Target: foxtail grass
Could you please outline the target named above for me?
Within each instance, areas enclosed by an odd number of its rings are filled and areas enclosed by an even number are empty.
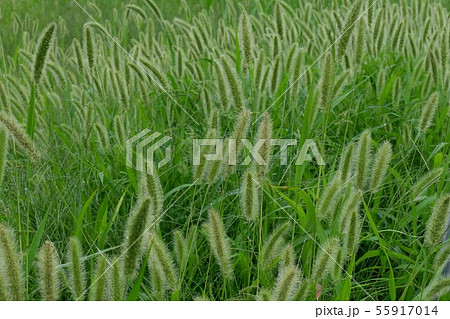
[[[59,280],[59,273],[58,268],[59,264],[59,260],[57,252],[52,242],[46,241],[43,246],[40,250],[38,256],[38,264],[40,283],[41,298],[45,301],[54,301],[59,299],[59,291],[60,287]]]
[[[232,279],[234,276],[232,265],[230,240],[226,234],[224,225],[222,220],[218,213],[212,209],[208,211],[209,218],[205,225],[205,230],[208,241],[211,249],[215,257],[224,278],[228,279]]]

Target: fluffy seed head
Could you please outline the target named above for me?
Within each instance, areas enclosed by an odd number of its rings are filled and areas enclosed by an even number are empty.
[[[425,244],[431,248],[435,246],[441,242],[446,231],[447,231],[450,212],[450,194],[444,194],[437,200],[435,204],[431,214],[428,220],[426,225],[425,238]]]
[[[150,243],[151,247],[150,256],[151,260],[154,262],[156,267],[161,269],[161,273],[163,276],[163,284],[167,286],[171,290],[176,290],[178,286],[178,276],[177,271],[173,263],[173,259],[169,251],[163,241],[159,237],[152,233],[150,235]]]
[[[260,255],[259,261],[262,265],[262,269],[269,269],[272,265],[273,261],[282,253],[284,245],[284,237],[287,231],[289,226],[288,221],[275,228],[269,237],[265,241],[262,248]]]
[[[364,190],[367,185],[370,167],[372,153],[372,149],[371,134],[369,130],[365,130],[362,134],[358,142],[356,150],[354,153],[353,163],[355,171],[355,181],[356,185],[359,189]]]
[[[12,229],[0,223],[0,255],[4,269],[3,273],[5,284],[10,296],[10,300],[17,301],[23,300],[24,293],[23,280],[24,276],[22,267],[21,266],[21,259],[15,238]]]
[[[239,39],[239,43],[241,54],[243,58],[243,69],[245,70],[249,68],[253,64],[254,52],[254,39],[253,32],[251,24],[251,21],[248,16],[246,11],[243,11],[240,17],[239,22],[238,33]]]
[[[314,263],[312,270],[311,278],[317,283],[321,282],[324,278],[328,276],[332,270],[334,266],[339,248],[340,245],[338,237],[332,237],[318,250]]]
[[[52,242],[46,241],[43,246],[40,250],[38,256],[39,282],[42,300],[47,301],[54,301],[59,299],[59,274],[58,269],[59,259],[55,248]]]
[[[436,112],[439,100],[439,94],[438,92],[434,92],[430,97],[427,102],[424,106],[422,110],[421,116],[419,120],[419,131],[424,134],[431,125]]]
[[[124,262],[124,272],[126,276],[130,278],[134,276],[138,261],[142,253],[141,250],[145,228],[147,223],[149,208],[150,210],[151,199],[147,197],[139,201],[134,207],[128,220],[126,230],[123,247],[124,247],[124,254],[123,258]]]
[[[97,257],[95,269],[93,275],[91,279],[91,285],[89,295],[89,300],[94,301],[102,301],[109,300],[110,296],[108,288],[108,274],[107,276],[108,262],[107,257],[102,254]]]
[[[6,166],[6,159],[8,151],[8,135],[6,129],[1,126],[0,127],[0,186],[1,186],[3,179]]]
[[[230,279],[234,277],[232,266],[231,255],[231,250],[228,236],[226,234],[224,226],[222,221],[218,213],[212,209],[208,212],[209,218],[205,226],[206,236],[209,242],[211,250],[212,250],[224,278]]]
[[[86,276],[85,267],[83,259],[83,252],[81,244],[77,238],[73,237],[69,240],[67,256],[67,260],[69,265],[68,270],[68,284],[74,300],[81,300],[84,298],[84,294],[86,285]]]
[[[352,161],[355,144],[352,142],[347,145],[342,153],[340,160],[339,167],[339,171],[341,171],[342,176],[342,180],[345,182],[349,180],[352,176]]]
[[[264,162],[257,166],[257,171],[259,176],[264,176],[268,173],[269,169],[272,150],[271,142],[272,136],[273,126],[272,121],[269,114],[266,112],[263,117],[262,121],[259,126],[255,141],[255,145],[259,141],[263,141],[262,145],[259,149],[259,153],[261,157]]]
[[[49,50],[53,41],[56,28],[56,23],[52,23],[45,28],[39,40],[37,49],[36,54],[34,59],[33,76],[34,84],[38,84],[41,78],[46,62],[47,62]]]
[[[281,301],[287,301],[292,300],[295,295],[298,288],[298,284],[300,280],[300,272],[295,265],[291,265],[281,269],[277,277],[276,283],[272,295],[272,300]]]
[[[240,190],[240,198],[241,210],[242,214],[247,221],[255,221],[258,217],[259,209],[260,205],[259,200],[259,187],[256,182],[256,175],[253,169],[249,169],[244,175]]]
[[[372,169],[371,180],[371,190],[373,194],[378,191],[386,176],[389,165],[392,155],[392,145],[387,141],[380,146],[377,152]]]
[[[15,118],[12,117],[6,113],[0,110],[0,121],[5,127],[11,135],[18,143],[21,147],[34,161],[38,161],[40,159],[40,155],[34,144],[27,134],[22,128]]]
[[[320,198],[319,204],[318,206],[317,215],[320,220],[326,219],[330,217],[330,212],[335,211],[341,191],[342,187],[342,183],[341,172],[337,171],[331,182],[327,185],[322,194]]]

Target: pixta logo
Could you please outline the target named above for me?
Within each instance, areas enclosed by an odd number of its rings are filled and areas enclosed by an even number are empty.
[[[153,176],[154,170],[154,153],[173,138],[164,135],[158,141],[158,139],[162,134],[158,132],[151,133],[150,129],[145,129],[143,130],[126,141],[126,165],[139,171]],[[171,145],[170,145],[165,148],[164,158],[156,164],[158,169],[164,166],[170,161],[172,153]],[[135,154],[136,161],[134,166],[133,163],[133,154]]]

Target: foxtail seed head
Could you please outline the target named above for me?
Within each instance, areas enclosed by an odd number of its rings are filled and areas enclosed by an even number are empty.
[[[123,247],[124,247],[124,273],[126,277],[130,278],[134,276],[138,261],[142,253],[141,251],[144,234],[151,203],[151,199],[147,197],[138,201],[132,211],[127,223]]]
[[[8,150],[8,135],[6,129],[1,126],[0,127],[0,187],[2,183],[6,166],[6,161]]]
[[[47,301],[55,301],[59,299],[59,276],[58,269],[59,259],[55,248],[52,242],[46,241],[43,246],[40,250],[38,256],[38,265],[40,281],[39,282],[42,300]]]
[[[67,256],[68,265],[68,284],[74,300],[81,300],[84,298],[84,294],[86,285],[86,276],[82,246],[78,239],[73,237],[69,240]]]
[[[211,248],[219,266],[221,271],[224,278],[230,279],[234,277],[232,266],[231,258],[231,254],[230,241],[226,234],[224,226],[222,221],[218,213],[212,209],[208,212],[209,218],[205,226],[206,236],[209,242]]]
[[[17,301],[23,300],[24,294],[23,278],[24,278],[23,270],[21,266],[21,259],[14,235],[12,229],[0,223],[0,255],[4,269],[3,273],[4,277],[5,285],[9,291],[10,296],[10,300]]]
[[[320,198],[317,213],[319,220],[323,220],[330,217],[330,212],[335,211],[341,191],[342,187],[342,181],[341,172],[337,171],[335,175],[331,181],[325,188]]]
[[[260,206],[259,197],[259,187],[257,184],[256,179],[257,177],[253,169],[249,169],[244,175],[240,190],[240,197],[241,211],[245,219],[250,222],[255,221],[258,217],[259,210]]]
[[[243,58],[243,69],[246,70],[253,64],[254,52],[254,39],[252,27],[251,22],[246,11],[243,11],[240,17],[239,22],[238,33],[239,39],[239,43],[241,54]]]
[[[372,169],[371,180],[371,189],[372,193],[376,193],[379,189],[384,180],[388,170],[390,161],[392,156],[392,145],[387,141],[380,146],[377,152]]]
[[[339,239],[336,237],[332,237],[327,241],[317,253],[312,270],[311,278],[317,283],[321,282],[324,278],[328,276],[331,272],[335,263],[337,254],[340,246]]]
[[[366,187],[368,181],[372,152],[372,148],[371,135],[370,130],[365,130],[362,134],[359,140],[356,148],[356,152],[354,152],[353,163],[355,171],[355,182],[357,187],[363,191]]]
[[[173,259],[169,251],[163,241],[156,234],[150,233],[150,241],[151,247],[150,256],[151,260],[155,263],[155,266],[161,270],[160,272],[163,276],[163,283],[171,290],[177,290],[178,286],[178,274],[173,262]]]
[[[39,40],[37,49],[36,54],[34,59],[33,76],[34,84],[38,84],[42,76],[43,70],[48,58],[48,53],[50,48],[53,41],[56,28],[56,23],[52,23],[45,28]]]
[[[289,227],[289,223],[285,222],[273,230],[270,236],[267,238],[262,247],[260,255],[259,262],[262,263],[262,269],[269,269],[272,265],[273,261],[281,254],[284,246],[284,237]]]
[[[419,120],[419,131],[424,134],[431,125],[436,112],[439,100],[439,94],[438,92],[434,92],[430,97],[427,102],[424,106],[422,110],[421,116]]]
[[[431,214],[428,220],[426,225],[425,238],[425,243],[428,247],[432,248],[441,242],[446,231],[448,226],[448,222],[450,213],[450,194],[444,194],[437,200],[435,204]]]
[[[278,275],[272,296],[272,300],[279,301],[287,301],[292,300],[296,293],[300,279],[300,272],[295,265],[291,265],[281,269]]]
[[[95,269],[93,275],[91,279],[91,285],[89,295],[89,300],[94,301],[102,301],[109,300],[110,296],[108,286],[108,274],[106,273],[108,268],[108,261],[105,255],[102,254],[97,257]]]
[[[255,141],[258,143],[258,141],[264,141],[262,145],[259,150],[259,154],[264,162],[257,166],[257,171],[259,176],[261,177],[267,174],[269,170],[272,148],[271,143],[273,127],[272,121],[269,114],[266,112],[263,117],[262,121],[259,126]]]

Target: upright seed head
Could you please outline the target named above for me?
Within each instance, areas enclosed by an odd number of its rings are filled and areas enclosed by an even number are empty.
[[[228,165],[226,169],[226,174],[231,174],[235,170],[235,166],[240,157],[243,145],[242,140],[246,138],[247,136],[251,120],[251,113],[248,109],[244,109],[239,115],[232,134],[231,133],[230,139],[235,147],[233,154],[235,162],[228,158]]]
[[[253,169],[249,169],[244,175],[240,190],[240,198],[241,210],[242,214],[246,220],[250,222],[255,221],[258,217],[259,210],[260,206],[259,197],[259,187],[256,182],[257,176]]]
[[[283,252],[281,256],[280,263],[280,269],[296,264],[296,256],[294,248],[294,246],[290,243],[286,245]]]
[[[91,29],[88,25],[84,25],[84,49],[85,53],[88,63],[90,69],[92,70],[94,67],[94,61],[95,57],[94,48],[94,42],[92,33]]]
[[[248,16],[246,11],[243,11],[240,17],[239,22],[238,32],[241,55],[243,58],[243,69],[246,70],[253,65],[254,49],[254,39],[251,21]]]
[[[43,246],[40,250],[38,255],[39,283],[41,294],[42,300],[47,301],[54,301],[59,299],[59,276],[58,269],[59,259],[55,248],[52,242],[46,241]]]
[[[56,23],[52,23],[45,28],[39,40],[37,49],[36,54],[34,59],[33,76],[34,84],[37,85],[40,80],[46,63],[48,58],[48,53],[53,41],[56,28]]]
[[[444,194],[437,200],[435,204],[431,214],[426,224],[425,239],[425,243],[428,247],[432,248],[441,242],[446,231],[449,226],[448,224],[450,212],[450,194]]]
[[[272,295],[272,300],[281,301],[288,301],[293,299],[296,293],[300,279],[300,272],[295,265],[291,265],[281,269],[278,275],[274,289]]]
[[[78,239],[73,237],[69,240],[67,256],[67,260],[69,265],[68,270],[68,284],[74,300],[80,300],[84,299],[84,295],[86,284],[86,276],[82,246]]]
[[[6,129],[1,126],[0,127],[0,187],[2,183],[6,166],[6,162],[8,150],[8,135]]]
[[[91,279],[91,285],[89,295],[89,300],[94,301],[102,301],[109,300],[110,296],[108,288],[108,277],[107,273],[108,269],[108,261],[106,255],[101,254],[97,258],[95,270]]]
[[[328,239],[326,243],[321,247],[317,253],[312,270],[311,278],[317,283],[321,282],[322,280],[330,274],[333,268],[336,261],[336,257],[340,246],[339,240],[337,237],[333,237]]]
[[[242,89],[236,72],[231,66],[229,61],[225,56],[221,60],[221,65],[227,79],[226,84],[231,99],[236,109],[241,110],[244,106],[244,99]]]
[[[150,255],[151,260],[154,262],[156,267],[160,268],[161,272],[163,276],[163,283],[171,290],[176,290],[178,287],[178,276],[177,271],[173,263],[173,259],[169,251],[164,243],[161,238],[152,233],[151,232],[150,237],[151,250]]]
[[[436,112],[439,100],[439,94],[436,90],[430,97],[427,102],[424,106],[422,110],[421,116],[419,120],[419,131],[424,134],[431,125]]]
[[[357,21],[361,6],[362,6],[362,0],[357,0],[354,4],[349,14],[348,15],[343,28],[341,32],[341,37],[338,44],[338,53],[339,57],[344,55],[346,50],[355,25],[356,20]]]
[[[124,275],[129,278],[134,277],[138,261],[142,253],[141,249],[146,225],[151,202],[150,198],[146,197],[138,201],[138,202],[133,209],[129,218],[128,218],[124,241],[123,247],[124,247],[123,257],[124,261]]]
[[[180,270],[180,272],[182,272],[186,265],[188,258],[188,243],[187,241],[180,230],[176,230],[173,235],[173,239],[174,251],[175,257]]]
[[[365,130],[362,134],[358,142],[356,149],[354,153],[353,163],[355,171],[355,178],[356,186],[363,191],[366,187],[368,180],[369,173],[372,153],[372,148],[371,135],[370,130]]]
[[[342,211],[341,216],[339,222],[339,229],[343,231],[345,227],[346,220],[348,220],[350,214],[354,211],[359,212],[360,208],[362,194],[361,190],[357,189],[354,189],[352,186],[350,194],[346,200],[344,202],[342,206]]]
[[[330,217],[330,212],[335,211],[341,191],[342,187],[342,181],[341,172],[337,171],[335,175],[331,181],[326,187],[323,192],[320,198],[317,212],[317,216],[321,221]]]
[[[321,106],[324,113],[327,113],[329,110],[332,97],[333,88],[335,79],[335,75],[334,64],[331,53],[329,51],[326,55],[322,68],[321,89],[320,95],[321,99]]]
[[[2,82],[0,82],[0,100],[1,104],[0,106],[0,110],[4,109],[7,110],[9,109],[9,104],[8,99],[5,88]]]
[[[257,170],[259,176],[261,177],[266,175],[269,171],[272,148],[271,141],[272,137],[273,127],[272,121],[269,114],[266,112],[263,117],[262,121],[259,127],[255,140],[255,144],[261,141],[263,145],[259,149],[259,153],[264,163],[258,163]]]
[[[344,235],[343,247],[344,255],[348,257],[356,253],[358,242],[360,238],[361,228],[361,222],[359,214],[356,210],[352,210],[350,214],[348,214],[346,219],[343,233]]]
[[[123,271],[123,264],[120,258],[116,257],[116,258],[109,259],[108,263],[112,269],[109,270],[110,274],[108,277],[108,290],[110,294],[111,300],[118,301],[123,301],[125,293],[126,286],[126,282],[125,277]]]
[[[23,300],[24,296],[24,288],[23,284],[24,282],[23,278],[24,278],[23,270],[21,266],[21,259],[14,235],[12,229],[0,223],[0,258],[3,262],[4,272],[3,272],[5,284],[10,295],[10,300],[17,301]]]
[[[206,236],[209,242],[211,250],[212,250],[224,278],[229,279],[234,277],[232,265],[231,255],[230,240],[226,234],[224,226],[222,221],[218,213],[212,209],[209,212],[209,218],[205,226]]]
[[[274,9],[275,13],[275,18],[276,30],[278,34],[281,39],[284,39],[286,35],[286,23],[285,18],[284,11],[279,2],[278,1],[275,5]]]
[[[142,174],[140,179],[139,188],[139,196],[144,197],[149,197],[151,201],[154,208],[154,213],[156,218],[160,217],[163,212],[164,204],[164,195],[163,191],[158,172],[154,170],[153,174]]]
[[[265,241],[262,247],[260,255],[259,261],[262,265],[262,269],[269,269],[272,265],[275,260],[282,252],[284,245],[284,237],[287,231],[289,226],[289,222],[286,222],[277,227]]]
[[[352,161],[355,144],[352,142],[347,145],[342,153],[340,160],[339,167],[339,171],[340,171],[342,175],[342,179],[344,182],[349,181],[352,176]]]
[[[377,152],[372,169],[371,180],[371,189],[372,193],[376,193],[379,189],[384,180],[388,170],[392,155],[392,145],[387,141],[382,144]]]

